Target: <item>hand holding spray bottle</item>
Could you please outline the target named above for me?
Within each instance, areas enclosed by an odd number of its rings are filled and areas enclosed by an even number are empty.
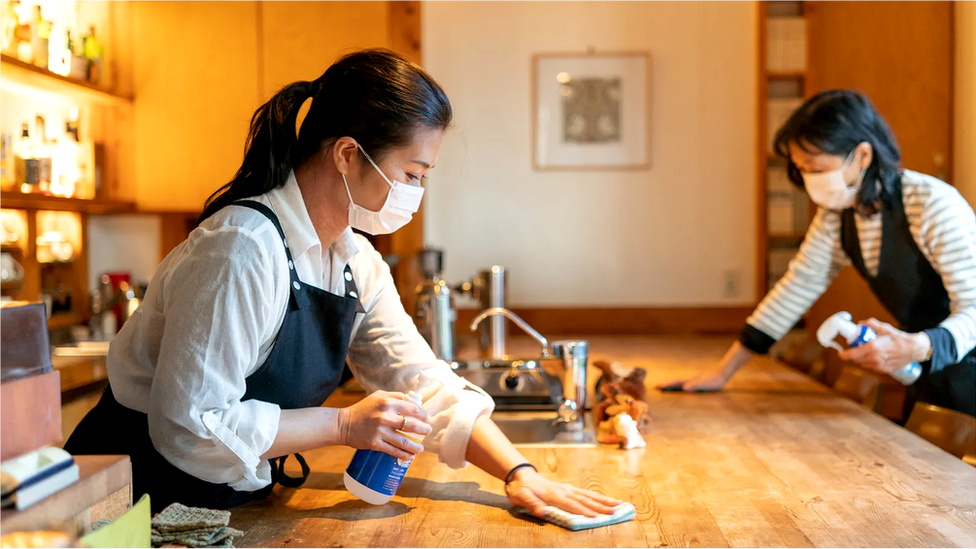
[[[849,312],[843,311],[831,316],[821,325],[817,332],[817,338],[821,345],[825,347],[833,348],[839,351],[843,351],[842,347],[834,341],[838,335],[842,336],[853,349],[874,340],[877,336],[876,332],[868,326],[856,324],[852,321],[852,316]],[[921,365],[916,362],[912,362],[904,367],[888,375],[907,386],[917,381],[922,372]]]

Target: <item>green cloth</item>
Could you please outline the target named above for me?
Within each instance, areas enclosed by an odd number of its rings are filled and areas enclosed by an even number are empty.
[[[100,521],[96,524],[100,526],[92,532],[81,538],[81,543],[85,546],[95,549],[110,548],[151,548],[150,522],[151,514],[150,498],[145,494],[135,505],[119,518],[112,522]]]

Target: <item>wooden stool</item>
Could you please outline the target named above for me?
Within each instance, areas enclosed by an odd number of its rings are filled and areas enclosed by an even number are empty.
[[[795,336],[786,344],[784,349],[774,357],[793,368],[804,373],[809,373],[814,364],[820,359],[824,348],[815,340],[804,333],[800,336]]]
[[[822,357],[813,362],[810,368],[806,373],[811,378],[819,383],[826,385],[826,377],[827,371],[826,364]]]
[[[879,412],[882,392],[880,378],[870,373],[855,367],[845,366],[833,386],[834,391],[853,400],[866,408],[875,412]]]
[[[956,411],[921,402],[916,402],[911,413],[905,428],[971,465],[976,466],[976,418]]]

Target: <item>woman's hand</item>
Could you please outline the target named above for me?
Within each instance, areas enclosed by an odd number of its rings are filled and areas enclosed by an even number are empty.
[[[844,360],[853,362],[865,369],[883,374],[891,374],[911,363],[924,360],[931,345],[928,335],[923,332],[914,334],[901,331],[886,323],[872,318],[861,323],[871,327],[879,336],[872,342],[840,352],[839,357]]]
[[[602,514],[613,514],[613,508],[623,502],[589,490],[581,489],[571,485],[546,479],[534,470],[526,468],[516,471],[511,481],[505,488],[510,501],[514,504],[525,508],[535,516],[543,516],[545,507],[550,506],[559,508],[570,513],[592,517]]]
[[[658,389],[664,391],[707,392],[720,391],[732,376],[753,357],[754,353],[740,343],[736,341],[728,350],[721,360],[717,369],[707,373],[700,374],[692,378],[657,385]]]
[[[380,451],[406,461],[412,460],[425,449],[422,445],[397,432],[399,430],[424,436],[432,432],[426,413],[403,394],[390,392],[376,391],[354,405],[339,410],[339,422],[342,444],[358,449],[367,449]]]
[[[668,383],[656,385],[659,390],[668,391],[701,392],[713,392],[721,390],[727,382],[728,378],[723,369],[715,371],[701,374],[686,380],[679,380]]]

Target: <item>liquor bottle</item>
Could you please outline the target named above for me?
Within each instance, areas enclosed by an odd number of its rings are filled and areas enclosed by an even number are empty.
[[[100,83],[102,76],[102,48],[97,39],[94,25],[91,25],[89,34],[83,38],[83,52],[88,61],[88,73],[87,78],[89,82],[96,85]]]
[[[32,30],[29,14],[24,12],[20,0],[12,0],[12,9],[17,16],[17,25],[15,31],[14,47],[16,48],[16,55],[19,60],[26,63],[33,63]]]
[[[20,185],[21,192],[28,194],[38,192],[39,176],[38,160],[34,157],[33,145],[29,129],[29,123],[25,122],[22,125],[21,135],[15,146],[15,185]]]
[[[51,194],[69,198],[75,195],[76,187],[80,176],[79,159],[79,147],[77,139],[77,132],[71,121],[65,121],[65,133],[57,140],[53,150],[52,167]]]
[[[49,194],[52,177],[52,161],[51,152],[47,136],[45,119],[38,114],[35,119],[35,132],[33,138],[33,158],[37,159],[38,163],[38,187],[41,192],[45,194]]]
[[[37,66],[46,69],[48,68],[49,41],[52,29],[52,25],[50,21],[44,20],[40,5],[35,5],[35,15],[33,19],[32,36],[33,63]]]
[[[15,187],[16,177],[16,171],[13,148],[13,136],[5,132],[0,135],[0,190],[5,192],[11,190]]]
[[[14,7],[14,1],[10,0],[3,0],[0,10],[0,51],[5,54],[10,55],[16,55],[18,38],[18,28],[20,24],[19,17]]]

